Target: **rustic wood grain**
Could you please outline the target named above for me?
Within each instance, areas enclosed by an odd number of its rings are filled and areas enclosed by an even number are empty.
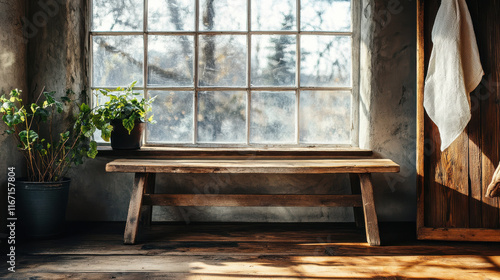
[[[146,173],[136,173],[135,175],[134,182],[128,212],[127,221],[124,234],[124,244],[134,244],[138,230],[139,218],[141,208],[144,189],[146,182]]]
[[[482,135],[481,144],[483,156],[482,157],[482,180],[481,184],[482,194],[482,226],[486,228],[499,228],[499,214],[498,199],[485,197],[486,191],[489,183],[494,173],[495,168],[500,159],[500,139],[499,100],[500,88],[494,86],[498,80],[498,76],[500,67],[500,51],[498,51],[498,46],[500,42],[500,28],[498,22],[499,18],[500,8],[498,1],[489,0],[491,1],[478,1],[479,14],[476,18],[475,27],[482,64],[486,75],[483,80],[483,85],[480,89],[480,92],[483,97],[481,101],[481,123]]]
[[[474,228],[482,228],[482,219],[477,217],[482,217],[482,162],[481,139],[482,135],[481,126],[481,101],[482,94],[479,89],[471,93],[471,119],[467,127],[467,130],[469,138],[469,194],[469,227]],[[467,2],[473,22],[479,23],[482,14],[479,8],[479,1],[467,1]],[[484,36],[481,30],[475,29],[476,37],[480,39]]]
[[[271,173],[294,174],[354,173],[399,172],[399,165],[388,159],[292,159],[260,159],[248,160],[226,159],[149,159],[118,159],[106,164],[106,172],[137,172],[160,173]]]
[[[145,194],[143,198],[143,203],[147,205],[176,206],[220,206],[229,207],[252,206],[283,206],[290,207],[294,206],[299,207],[363,207],[361,195],[302,195],[282,194],[278,195],[262,194],[171,194]]]
[[[16,246],[16,273],[0,271],[0,278],[13,279],[130,279],[322,279],[498,279],[500,258],[500,243],[471,243],[415,241],[412,235],[414,228],[410,223],[381,224],[381,233],[383,237],[387,236],[385,246],[371,247],[364,243],[364,233],[351,225],[309,223],[306,228],[301,224],[254,224],[250,223],[226,224],[215,223],[193,224],[158,224],[144,231],[144,235],[157,237],[154,242],[124,246],[121,239],[122,223],[79,223],[70,224],[72,231],[61,238],[45,240],[25,240]]]
[[[473,241],[496,242],[500,242],[500,229],[474,228],[421,228],[418,233],[418,238],[422,240],[438,240],[461,241],[468,241],[475,240]]]
[[[363,208],[365,219],[365,227],[367,238],[368,243],[373,246],[377,246],[380,245],[380,240],[378,224],[378,220],[375,208],[374,198],[373,191],[373,186],[371,180],[371,174],[359,174],[360,182],[363,204]]]
[[[144,205],[144,202],[141,208],[140,219],[140,223],[143,226],[149,226],[151,225],[152,213],[152,205]],[[155,184],[156,174],[154,173],[147,173],[146,176],[146,184],[144,188],[144,194],[154,194],[155,190]]]
[[[360,206],[362,207],[353,207],[353,210],[355,222],[357,227],[360,228],[364,226],[364,217],[362,205]],[[350,181],[350,185],[352,194],[361,194],[360,184],[358,175],[356,174],[349,174]]]
[[[438,150],[440,144],[438,130],[425,114],[422,102],[417,102],[417,122],[423,124],[424,136],[417,139],[419,147],[428,147],[424,144],[433,143],[437,152],[429,152],[426,148],[417,150],[417,171],[423,178],[418,177],[418,202],[417,219],[419,238],[432,239],[434,235],[436,239],[463,240],[483,240],[480,233],[483,230],[489,234],[496,234],[487,229],[500,229],[499,203],[498,199],[484,198],[485,192],[493,174],[494,169],[500,158],[500,118],[499,89],[498,84],[500,69],[500,52],[498,46],[500,42],[500,26],[497,19],[500,14],[500,2],[496,0],[475,1],[467,0],[475,31],[482,63],[486,74],[478,90],[471,94],[471,120],[465,131],[448,150],[441,154]],[[434,19],[441,1],[422,1],[418,3],[418,17],[423,20],[418,26],[423,33],[417,33],[419,39],[425,42],[418,42],[418,74],[417,81],[420,88],[417,99],[423,97],[422,71],[425,73],[432,48],[431,33]]]
[[[424,33],[425,35],[424,25],[425,19],[424,21],[425,0],[418,0],[417,3],[417,139],[416,143],[417,149],[416,153],[417,157],[416,159],[417,185],[417,215],[416,220],[417,230],[425,226],[424,217],[424,212],[425,206],[424,202],[425,170],[424,160],[425,156],[425,145],[424,122],[425,114],[423,104],[425,73],[425,61],[424,63],[425,56]]]
[[[423,157],[424,165],[424,201],[425,213],[424,215],[425,225],[431,227],[444,226],[444,215],[441,207],[437,206],[443,203],[441,188],[439,183],[441,179],[437,178],[439,175],[437,168],[437,164],[440,160],[440,146],[439,133],[436,127],[422,108],[424,123],[424,137],[422,145],[424,145],[424,153],[419,155]],[[427,67],[432,49],[432,44],[431,33],[438,8],[439,8],[439,1],[425,1],[424,8],[424,57],[424,77],[427,73]],[[421,94],[422,99],[424,93],[422,89]],[[438,180],[436,183],[436,177]]]

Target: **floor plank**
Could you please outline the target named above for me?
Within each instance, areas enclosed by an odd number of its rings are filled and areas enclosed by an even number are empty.
[[[373,247],[367,245],[363,230],[356,228],[354,224],[248,224],[244,223],[234,224],[221,223],[199,224],[155,224],[149,229],[141,230],[136,245],[122,245],[123,223],[84,223],[69,225],[68,233],[55,239],[39,240],[18,240],[16,273],[7,273],[5,264],[0,265],[0,278],[11,279],[306,279],[500,279],[500,243],[472,243],[416,241],[413,224],[380,224],[381,237],[385,246]]]

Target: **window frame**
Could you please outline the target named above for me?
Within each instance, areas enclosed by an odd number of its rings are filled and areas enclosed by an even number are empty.
[[[143,85],[134,87],[134,90],[143,91],[146,99],[149,95],[149,91],[161,90],[194,92],[193,109],[193,135],[191,143],[161,143],[147,142],[147,133],[143,133],[143,147],[192,148],[274,148],[280,149],[313,148],[359,148],[359,95],[361,17],[360,0],[351,0],[351,31],[341,32],[319,31],[300,31],[301,11],[300,0],[296,0],[296,30],[268,31],[251,31],[251,6],[252,0],[247,0],[247,31],[199,31],[200,0],[195,0],[195,31],[148,31],[148,0],[143,1],[143,31],[92,31],[93,10],[93,0],[89,0],[87,29],[88,59],[88,77],[90,104],[94,105],[94,89],[113,88],[117,86],[108,86],[94,87],[93,82],[93,36],[122,36],[131,35],[142,36],[144,42]],[[300,92],[305,90],[334,91],[351,91],[351,119],[350,144],[344,144],[320,143],[316,144],[306,143],[300,143],[300,124],[299,120]],[[320,87],[312,86],[304,87],[300,85],[301,35],[317,35],[346,36],[351,37],[351,87]],[[246,143],[197,143],[198,127],[197,115],[198,94],[201,91],[246,91]],[[243,87],[224,87],[198,86],[199,40],[200,35],[223,35],[245,35],[247,42],[247,68],[246,73],[247,85]],[[193,74],[194,83],[192,87],[180,87],[148,86],[148,35],[188,35],[194,37]],[[295,143],[250,143],[250,127],[251,97],[252,91],[295,91]],[[251,60],[252,50],[251,39],[252,35],[296,35],[296,86],[279,86],[275,87],[265,86],[251,86]],[[110,143],[97,143],[101,146],[108,146]]]

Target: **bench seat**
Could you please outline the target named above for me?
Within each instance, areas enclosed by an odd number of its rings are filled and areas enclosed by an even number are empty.
[[[169,173],[264,173],[287,174],[317,174],[340,173],[374,173],[399,172],[399,165],[388,159],[372,159],[367,159],[118,159],[111,162],[106,165],[106,171],[111,172],[124,172]]]

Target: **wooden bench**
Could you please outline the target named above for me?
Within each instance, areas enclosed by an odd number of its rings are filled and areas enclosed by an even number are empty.
[[[203,159],[192,158],[188,159],[118,159],[108,163],[106,167],[106,172],[134,172],[135,176],[124,236],[124,244],[135,244],[140,217],[147,223],[151,223],[151,209],[153,205],[168,206],[272,206],[323,207],[354,207],[356,223],[361,226],[364,212],[364,221],[368,244],[373,245],[380,245],[378,223],[373,196],[373,188],[371,180],[371,173],[399,172],[399,165],[388,159],[375,159],[371,158],[357,159],[350,158],[340,159],[310,159],[306,158],[290,159],[259,158],[243,159]],[[344,195],[329,195],[255,194],[154,194],[155,173],[233,173],[300,174],[319,174],[346,173],[350,174],[352,194]]]

